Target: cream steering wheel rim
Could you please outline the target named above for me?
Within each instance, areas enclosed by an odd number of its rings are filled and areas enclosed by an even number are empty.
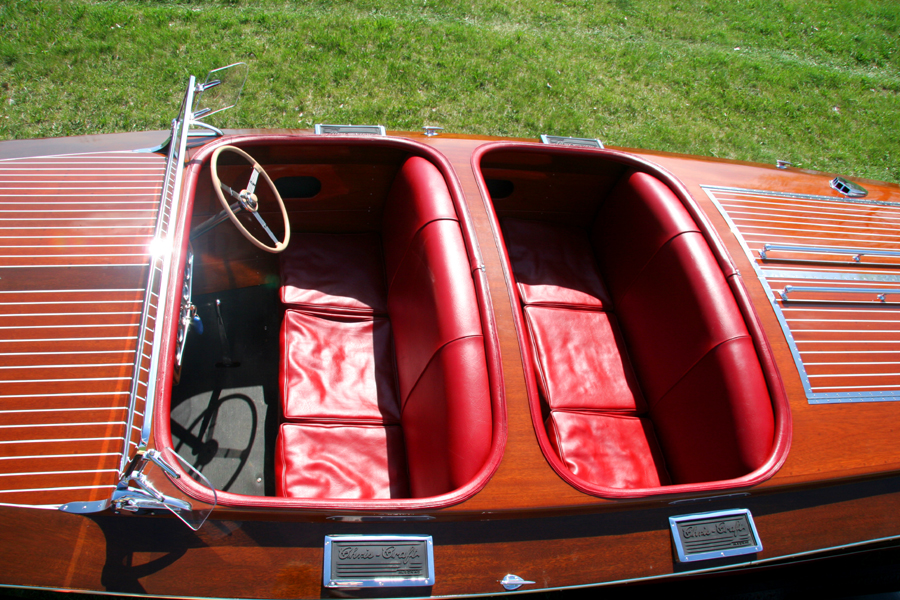
[[[216,149],[211,158],[210,168],[213,187],[222,206],[231,221],[244,236],[258,248],[271,253],[280,253],[287,247],[290,237],[290,226],[284,202],[273,182],[263,168],[248,154],[239,148],[227,144]],[[217,172],[217,163],[219,155],[226,150],[238,154],[247,160],[255,173],[262,176],[274,194],[279,206],[285,227],[283,240],[277,241],[258,212],[255,190],[255,179],[252,175],[249,183],[250,191],[246,189],[236,192],[229,187],[222,184]],[[244,210],[252,213],[275,242],[275,246],[268,246],[255,237],[238,219],[229,201],[225,196],[223,188],[228,190],[233,198],[238,201]]]

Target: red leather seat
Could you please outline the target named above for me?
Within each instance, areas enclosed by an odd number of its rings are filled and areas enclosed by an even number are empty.
[[[554,449],[573,474],[594,484],[612,488],[652,488],[671,483],[662,452],[657,441],[652,423],[647,417],[597,412],[584,412],[561,410],[553,410],[547,420],[548,437]]]
[[[286,422],[281,425],[276,447],[276,485],[279,495],[304,498],[358,499],[362,498],[373,499],[402,498],[409,496],[402,430],[397,426],[304,422],[298,423]]]
[[[480,315],[458,219],[444,179],[436,167],[425,159],[412,156],[401,168],[385,203],[382,232],[363,234],[308,234],[294,237],[282,263],[284,302],[294,307],[286,312],[282,332],[282,399],[284,419],[276,444],[276,492],[282,496],[325,499],[340,498],[370,499],[436,496],[464,486],[480,470],[488,456],[492,433],[492,415]]]
[[[627,172],[602,202],[590,232],[548,222],[503,219],[502,226],[529,333],[540,392],[548,414],[545,422],[551,446],[572,474],[595,486],[632,489],[732,479],[746,474],[764,464],[774,437],[774,413],[756,352],[731,291],[703,236],[678,198],[661,181],[643,172]]]
[[[537,359],[535,364],[543,397],[551,409],[586,409],[621,412],[644,413],[647,408],[614,314],[605,312],[529,305],[523,309]]]

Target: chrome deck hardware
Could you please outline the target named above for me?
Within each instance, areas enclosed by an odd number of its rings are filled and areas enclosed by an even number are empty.
[[[517,575],[511,574],[507,574],[500,582],[504,589],[511,591],[519,589],[522,585],[533,584],[536,582],[526,580]]]
[[[385,127],[381,125],[343,125],[321,124],[315,124],[315,133],[318,135],[336,134],[351,135],[386,135]]]
[[[830,181],[830,186],[840,193],[848,197],[855,198],[861,198],[867,196],[867,190],[858,184],[841,177],[836,177]]]
[[[775,260],[768,257],[768,252],[773,251],[784,251],[808,253],[843,254],[851,255],[853,262],[860,263],[862,256],[881,256],[900,257],[900,251],[896,251],[872,249],[836,248],[808,246],[770,244],[765,244],[762,250],[759,251],[759,255],[762,260]]]
[[[567,145],[583,147],[590,147],[602,149],[605,147],[599,139],[591,138],[582,138],[559,136],[541,135],[541,140],[544,144],[559,145]]]

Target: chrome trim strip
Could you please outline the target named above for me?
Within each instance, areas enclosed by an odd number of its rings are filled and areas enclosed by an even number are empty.
[[[127,340],[136,339],[138,336],[109,336],[107,337],[96,337],[74,338],[33,338],[11,339],[0,341],[0,344],[31,342],[49,342],[72,341],[93,341],[116,340]]]
[[[854,272],[850,273],[842,272],[814,271],[808,271],[796,270],[798,271],[766,269],[758,268],[759,273],[768,279],[799,279],[822,280],[845,281],[900,283],[900,275],[875,274]]]
[[[747,211],[762,210],[766,207],[785,217],[794,214],[802,215],[810,217],[824,215],[847,216],[867,214],[864,204],[835,207],[827,206],[834,201],[841,201],[841,198],[830,198],[824,200],[793,198],[796,202],[787,208],[779,202],[779,198],[775,196],[768,198],[763,194],[756,194],[756,198],[751,197],[747,194],[739,194],[731,193],[728,197],[723,199],[723,206],[731,207],[733,206],[742,207]],[[825,210],[830,207],[834,210]],[[756,214],[751,211],[747,214]],[[804,208],[808,210],[799,210]]]
[[[94,441],[121,440],[123,436],[111,436],[109,437],[70,438],[39,439],[17,440],[8,440],[0,441],[0,444],[13,444],[50,443],[71,442]]]
[[[0,291],[0,294],[30,294],[53,293],[88,293],[103,292],[107,293],[118,292],[142,292],[145,290],[138,288],[124,288],[122,289],[67,289],[45,290],[12,290]],[[106,302],[117,302],[115,301],[103,301]]]
[[[0,490],[0,494],[15,493],[27,493],[36,492],[59,491],[93,489],[114,488],[116,486],[108,485],[96,485],[94,486],[73,486],[61,487],[39,488],[14,489]]]
[[[51,409],[24,409],[0,410],[0,414],[9,414],[20,413],[29,414],[36,413],[59,412],[93,411],[101,411],[106,412],[118,410],[126,410],[126,407],[116,406],[108,406],[104,407],[71,407]],[[68,394],[59,394],[63,396],[68,396]],[[90,394],[81,394],[84,395],[92,395]]]
[[[68,454],[40,455],[12,456],[0,456],[0,460],[32,460],[54,458],[70,458],[89,457],[112,456],[118,456],[118,452],[109,452],[105,453],[90,453]]]
[[[12,425],[0,425],[0,429],[32,428],[47,427],[68,427],[97,426],[125,424],[125,421],[104,421],[100,422],[58,423],[31,423]]]
[[[900,293],[900,289],[884,288],[863,288],[839,287],[802,286],[786,285],[780,293],[782,302],[797,302],[788,298],[788,294],[796,292],[815,293],[828,293],[841,294],[848,293],[871,294],[876,295],[875,299],[867,302],[876,302],[887,303],[887,295]],[[831,302],[827,300],[807,300],[807,302]],[[863,303],[867,300],[859,300]]]
[[[82,392],[39,394],[22,394],[0,395],[0,398],[36,398],[59,397],[87,396],[91,397],[98,396],[116,396],[127,395],[127,392],[123,391],[116,391],[114,392]],[[83,410],[88,410],[91,408],[86,408]],[[45,409],[48,410],[57,410],[55,409]],[[120,408],[124,409],[127,407],[122,407]]]
[[[853,261],[859,263],[862,256],[870,255],[875,256],[885,256],[900,257],[900,251],[895,251],[871,249],[832,248],[828,247],[806,246],[771,244],[765,244],[762,250],[759,251],[760,258],[764,260],[771,260],[767,257],[767,253],[771,251],[788,251],[808,253],[841,254],[848,254],[853,255]]]
[[[70,470],[48,471],[22,472],[0,473],[0,477],[21,476],[37,476],[48,475],[71,474],[92,474],[100,472],[117,472],[116,469],[89,469],[85,470]]]
[[[378,135],[382,136],[386,135],[386,130],[384,126],[380,125],[347,125],[325,124],[315,124],[313,132],[317,135]]]
[[[598,138],[581,138],[565,136],[558,136],[542,134],[540,137],[542,143],[550,145],[562,145],[584,147],[603,149],[604,145]]]

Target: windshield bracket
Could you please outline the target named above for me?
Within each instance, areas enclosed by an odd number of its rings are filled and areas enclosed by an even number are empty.
[[[210,509],[204,507],[196,508],[187,497],[177,498],[161,492],[157,486],[160,481],[181,479],[181,475],[165,460],[160,452],[154,449],[148,449],[135,455],[126,468],[110,499],[94,502],[74,502],[60,506],[61,511],[79,514],[89,514],[101,512],[111,508],[117,513],[143,514],[149,512],[163,510],[170,512],[195,532],[205,521]],[[150,473],[154,466],[167,476],[161,480]],[[182,463],[209,485],[208,480],[181,459]]]

